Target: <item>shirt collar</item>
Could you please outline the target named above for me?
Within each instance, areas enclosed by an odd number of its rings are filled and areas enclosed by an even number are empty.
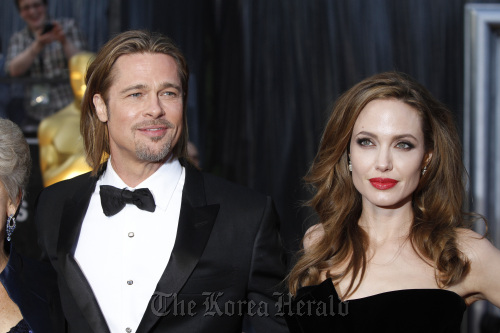
[[[154,173],[134,188],[127,186],[112,167],[111,158],[108,159],[106,169],[99,180],[99,185],[110,185],[121,189],[126,188],[132,190],[143,188],[148,188],[151,192],[155,200],[155,203],[158,208],[165,210],[178,184],[182,174],[183,168],[177,158],[171,158],[166,162]]]

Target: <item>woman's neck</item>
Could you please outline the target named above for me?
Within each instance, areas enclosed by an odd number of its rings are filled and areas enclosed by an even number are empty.
[[[6,266],[8,261],[8,256],[6,252],[5,254],[4,247],[4,240],[0,240],[0,273],[3,271]]]
[[[413,219],[413,212],[411,207],[400,207],[396,209],[387,209],[375,208],[363,209],[363,210],[358,223],[368,235],[371,240],[375,242],[384,242],[391,239],[405,239],[409,234]]]

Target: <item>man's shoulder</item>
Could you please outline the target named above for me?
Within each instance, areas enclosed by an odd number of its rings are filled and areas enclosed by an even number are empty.
[[[27,26],[22,29],[17,31],[12,34],[9,40],[9,47],[18,46],[22,44],[26,44],[31,42],[34,39],[30,36]]]
[[[89,172],[70,179],[64,180],[53,184],[47,187],[41,192],[40,197],[49,198],[54,197],[54,196],[59,198],[64,197],[65,199],[73,196],[73,194],[81,192],[82,188],[86,186],[90,186],[91,182],[93,182],[93,179]]]
[[[73,178],[55,183],[43,189],[37,199],[35,206],[35,216],[34,220],[40,243],[47,244],[56,244],[59,226],[63,223],[61,218],[66,208],[74,205],[87,195],[89,187],[93,184],[90,172]],[[73,221],[67,221],[69,224]]]
[[[31,37],[28,29],[27,26],[26,26],[21,29],[17,31],[14,32],[11,36],[10,40],[13,41],[17,40],[21,38]]]
[[[27,28],[27,27],[13,33],[10,38],[6,55],[5,69],[7,73],[9,65],[13,58],[14,58],[28,47],[32,43],[34,39],[30,35]]]

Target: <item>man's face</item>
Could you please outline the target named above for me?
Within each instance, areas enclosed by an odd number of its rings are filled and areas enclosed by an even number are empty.
[[[44,25],[46,21],[46,7],[42,0],[19,0],[19,9],[21,18],[25,21],[29,29],[34,31],[35,30],[41,29]]]
[[[119,57],[112,68],[113,82],[108,93],[108,100],[104,101],[103,97],[99,94],[94,95],[93,99],[99,119],[108,124],[110,151],[113,163],[162,162],[167,158],[180,137],[183,120],[183,94],[175,60],[168,55],[147,53],[126,55]]]

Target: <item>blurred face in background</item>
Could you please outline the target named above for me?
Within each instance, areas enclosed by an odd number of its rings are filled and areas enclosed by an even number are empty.
[[[46,6],[42,0],[18,0],[19,10],[21,18],[25,21],[29,29],[33,31],[37,30],[42,29],[44,25],[47,20]]]

